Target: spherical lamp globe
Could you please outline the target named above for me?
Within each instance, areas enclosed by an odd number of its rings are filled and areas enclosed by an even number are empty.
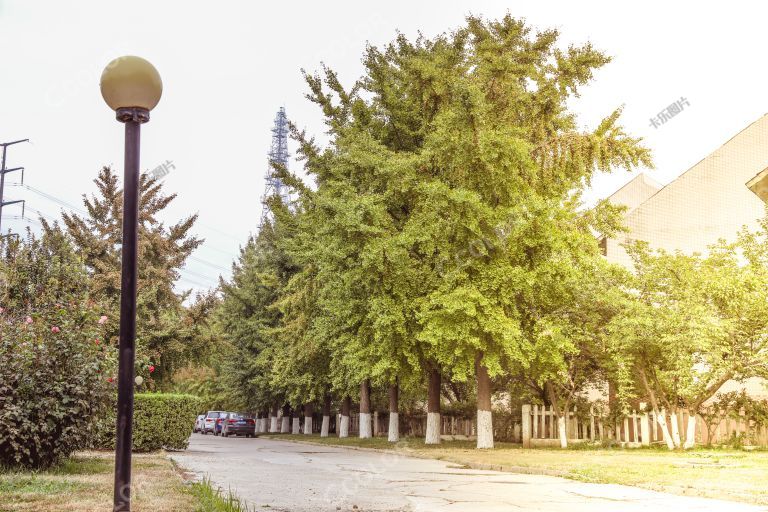
[[[137,108],[150,111],[158,104],[162,94],[162,80],[156,68],[149,62],[141,57],[133,56],[123,56],[115,59],[108,64],[101,75],[100,85],[102,96],[109,107],[116,111],[122,108]]]

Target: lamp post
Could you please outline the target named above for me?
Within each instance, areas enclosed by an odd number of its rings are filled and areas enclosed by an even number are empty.
[[[111,61],[102,73],[100,86],[103,99],[116,113],[117,120],[125,124],[124,198],[123,205],[121,288],[119,337],[118,399],[117,404],[114,512],[130,512],[131,504],[130,494],[131,478],[132,424],[134,399],[134,378],[137,278],[137,247],[138,237],[140,129],[141,124],[149,121],[149,113],[158,103],[162,93],[162,83],[158,71],[147,60],[134,56],[124,56]]]

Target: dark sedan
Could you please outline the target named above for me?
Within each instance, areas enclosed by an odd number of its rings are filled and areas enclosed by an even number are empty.
[[[231,435],[243,435],[246,437],[256,437],[255,426],[255,420],[251,418],[247,418],[242,415],[235,413],[230,413],[227,418],[222,420],[222,428],[221,432],[223,437],[228,437]]]

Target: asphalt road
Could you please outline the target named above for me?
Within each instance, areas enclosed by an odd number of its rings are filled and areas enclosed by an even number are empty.
[[[407,457],[399,454],[389,454],[263,439],[226,438],[194,434],[187,451],[172,454],[172,458],[184,467],[200,476],[208,475],[214,483],[225,489],[230,489],[258,510],[301,512],[342,511],[485,512],[509,511],[608,512],[665,511],[727,512],[768,511],[768,508],[715,500],[677,496],[618,485],[582,483],[555,477],[465,469],[445,462]]]

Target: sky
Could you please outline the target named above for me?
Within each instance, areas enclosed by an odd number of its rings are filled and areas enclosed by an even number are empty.
[[[216,285],[219,273],[227,276],[240,247],[258,227],[272,124],[278,107],[285,106],[289,119],[324,141],[324,126],[318,109],[306,99],[301,70],[316,71],[324,63],[336,70],[344,83],[350,84],[363,73],[361,58],[366,44],[384,45],[400,32],[413,39],[419,32],[429,37],[458,28],[469,13],[492,19],[508,14],[525,19],[535,29],[559,29],[562,45],[590,43],[613,58],[570,105],[583,129],[593,128],[617,107],[624,106],[621,122],[628,133],[642,138],[654,155],[655,169],[641,170],[665,185],[768,111],[768,68],[765,64],[764,10],[760,2],[731,2],[710,7],[706,2],[490,1],[304,1],[262,2],[135,1],[131,2],[0,0],[0,142],[29,138],[31,143],[9,147],[7,167],[25,166],[25,187],[15,186],[20,176],[8,174],[5,200],[26,199],[26,219],[20,219],[21,207],[14,204],[3,209],[2,229],[22,230],[39,215],[58,219],[61,208],[82,208],[82,194],[95,192],[93,180],[101,166],[110,165],[122,176],[123,128],[100,97],[99,74],[110,60],[121,55],[140,55],[153,63],[163,77],[163,97],[142,129],[141,171],[146,172],[168,163],[163,189],[178,196],[162,217],[169,224],[193,213],[200,216],[193,232],[206,240],[182,272],[179,289],[203,289]],[[597,177],[585,197],[587,203],[609,195],[634,176],[621,169]],[[656,116],[678,101],[683,110],[661,124]],[[300,173],[302,167],[293,161],[290,169]]]

